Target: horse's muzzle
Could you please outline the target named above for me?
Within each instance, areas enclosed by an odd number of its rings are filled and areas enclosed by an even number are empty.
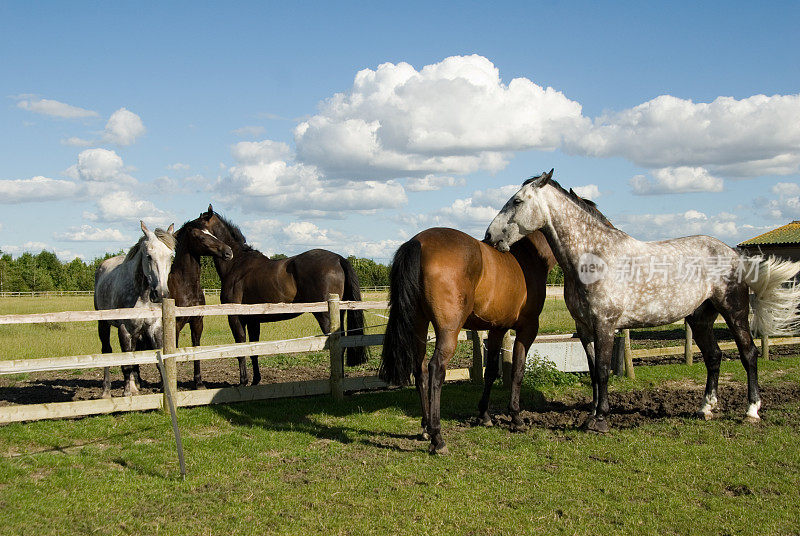
[[[169,294],[168,290],[160,291],[156,289],[150,289],[150,301],[154,303],[161,303],[165,298],[169,298]]]

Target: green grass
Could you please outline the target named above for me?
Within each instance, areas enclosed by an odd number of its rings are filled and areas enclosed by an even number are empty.
[[[429,457],[424,442],[412,440],[419,423],[418,399],[412,389],[349,396],[338,405],[324,397],[185,409],[179,413],[188,465],[188,479],[180,482],[168,418],[156,412],[10,425],[0,428],[0,534],[424,534],[791,534],[800,530],[797,487],[800,483],[799,406],[763,408],[763,425],[742,424],[739,415],[726,414],[710,423],[681,418],[656,420],[646,425],[599,436],[573,430],[534,429],[516,434],[503,427],[486,428],[469,425],[480,390],[471,384],[446,385],[443,395],[443,429],[452,454],[448,457]],[[638,368],[636,383],[615,377],[611,389],[648,387],[696,375],[696,367],[675,366]],[[800,359],[795,357],[762,364],[763,383],[800,379]],[[569,399],[577,393],[588,394],[587,386],[550,387],[548,397]],[[739,363],[725,361],[722,372],[740,380],[743,375]],[[526,386],[521,403],[529,409],[538,395]],[[495,389],[494,407],[506,405],[507,391]]]

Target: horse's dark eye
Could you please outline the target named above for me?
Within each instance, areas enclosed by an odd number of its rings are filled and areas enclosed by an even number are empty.
[[[519,205],[523,202],[522,199],[518,198],[515,198],[513,201],[513,205],[515,206]]]

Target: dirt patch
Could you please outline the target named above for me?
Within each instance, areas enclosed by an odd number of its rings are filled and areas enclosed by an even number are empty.
[[[685,382],[673,382],[662,386],[645,390],[609,393],[612,413],[608,421],[612,428],[632,428],[657,420],[669,418],[692,418],[701,405],[704,387],[697,385],[689,385]],[[536,411],[522,411],[521,416],[526,426],[556,430],[581,428],[586,421],[591,404],[589,396],[567,401],[544,401]],[[721,385],[718,392],[719,403],[715,413],[716,417],[740,419],[744,416],[747,406],[746,386],[739,384]],[[787,404],[800,402],[800,385],[793,382],[767,384],[761,388],[762,405],[762,416]],[[492,419],[497,425],[512,427],[509,414],[497,414]]]

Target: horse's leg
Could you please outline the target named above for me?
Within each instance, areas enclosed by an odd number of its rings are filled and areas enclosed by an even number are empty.
[[[592,387],[593,394],[592,409],[591,414],[596,416],[598,400],[598,385],[596,373],[596,363],[593,336],[589,327],[576,321],[576,330],[586,354]]]
[[[502,328],[500,329],[489,330],[488,335],[486,357],[486,366],[484,376],[484,388],[483,393],[478,405],[479,417],[480,422],[485,426],[492,426],[492,421],[489,413],[490,395],[492,387],[498,376],[499,362],[499,356],[503,337],[507,330]]]
[[[203,329],[203,319],[202,315],[197,317],[192,317],[189,321],[191,334],[192,346],[200,346],[200,342]],[[194,385],[195,389],[204,389],[205,387],[202,380],[200,360],[193,361]]]
[[[744,284],[740,284],[735,288],[731,288],[727,294],[724,304],[716,305],[730,329],[737,345],[741,361],[747,374],[748,384],[748,408],[746,414],[746,419],[752,422],[760,421],[759,412],[761,405],[758,382],[757,361],[759,354],[750,333],[748,316],[749,308],[749,290]]]
[[[421,438],[424,440],[429,440],[428,427],[430,420],[430,407],[428,393],[428,376],[427,369],[423,366],[426,358],[427,346],[427,334],[429,322],[423,315],[419,314],[416,319],[414,331],[415,354],[413,374],[415,381],[415,386],[421,402],[421,425],[422,431]]]
[[[123,396],[132,396],[139,393],[133,374],[134,366],[123,366],[121,367],[124,378],[124,385]],[[129,352],[135,349],[133,338],[124,323],[118,327],[118,333],[121,350],[123,352]]]
[[[527,323],[524,327],[517,332],[514,342],[512,361],[512,378],[509,408],[512,420],[512,426],[516,429],[523,427],[524,423],[519,415],[520,411],[520,406],[519,401],[522,381],[524,374],[528,351],[538,332],[538,317]]]
[[[459,329],[442,329],[436,332],[436,341],[434,353],[428,363],[428,384],[430,404],[430,415],[428,428],[431,439],[431,444],[429,448],[429,453],[448,454],[448,450],[441,434],[440,410],[441,392],[446,372],[446,367],[456,350]]]
[[[237,315],[229,315],[228,318],[229,326],[233,335],[235,342],[238,343],[246,342],[246,337],[245,328],[241,320],[241,317]],[[246,367],[245,357],[238,357],[240,373],[240,385],[246,385],[248,382],[248,375]]]
[[[98,323],[98,333],[101,343],[101,353],[112,353],[112,348],[110,342],[110,330],[111,326],[108,321],[100,320]],[[104,367],[104,370],[102,398],[110,398],[111,394],[110,390],[111,388],[110,367]]]
[[[707,371],[707,378],[702,407],[697,412],[697,416],[708,420],[712,418],[712,410],[716,407],[718,400],[717,394],[720,365],[722,354],[713,332],[713,323],[719,313],[710,300],[706,300],[690,315],[686,319],[692,331],[692,335],[702,354]]]
[[[595,416],[590,418],[587,424],[587,430],[603,433],[609,430],[606,418],[610,412],[610,407],[608,399],[608,379],[613,347],[614,329],[611,325],[603,324],[595,320],[594,336],[595,364],[595,375],[597,386],[597,403]]]
[[[247,325],[247,329],[250,342],[258,342],[260,338],[260,329],[261,325],[258,320],[250,320]],[[261,382],[261,377],[258,360],[258,355],[252,355],[251,359],[253,371],[253,378],[252,385],[257,385]]]

